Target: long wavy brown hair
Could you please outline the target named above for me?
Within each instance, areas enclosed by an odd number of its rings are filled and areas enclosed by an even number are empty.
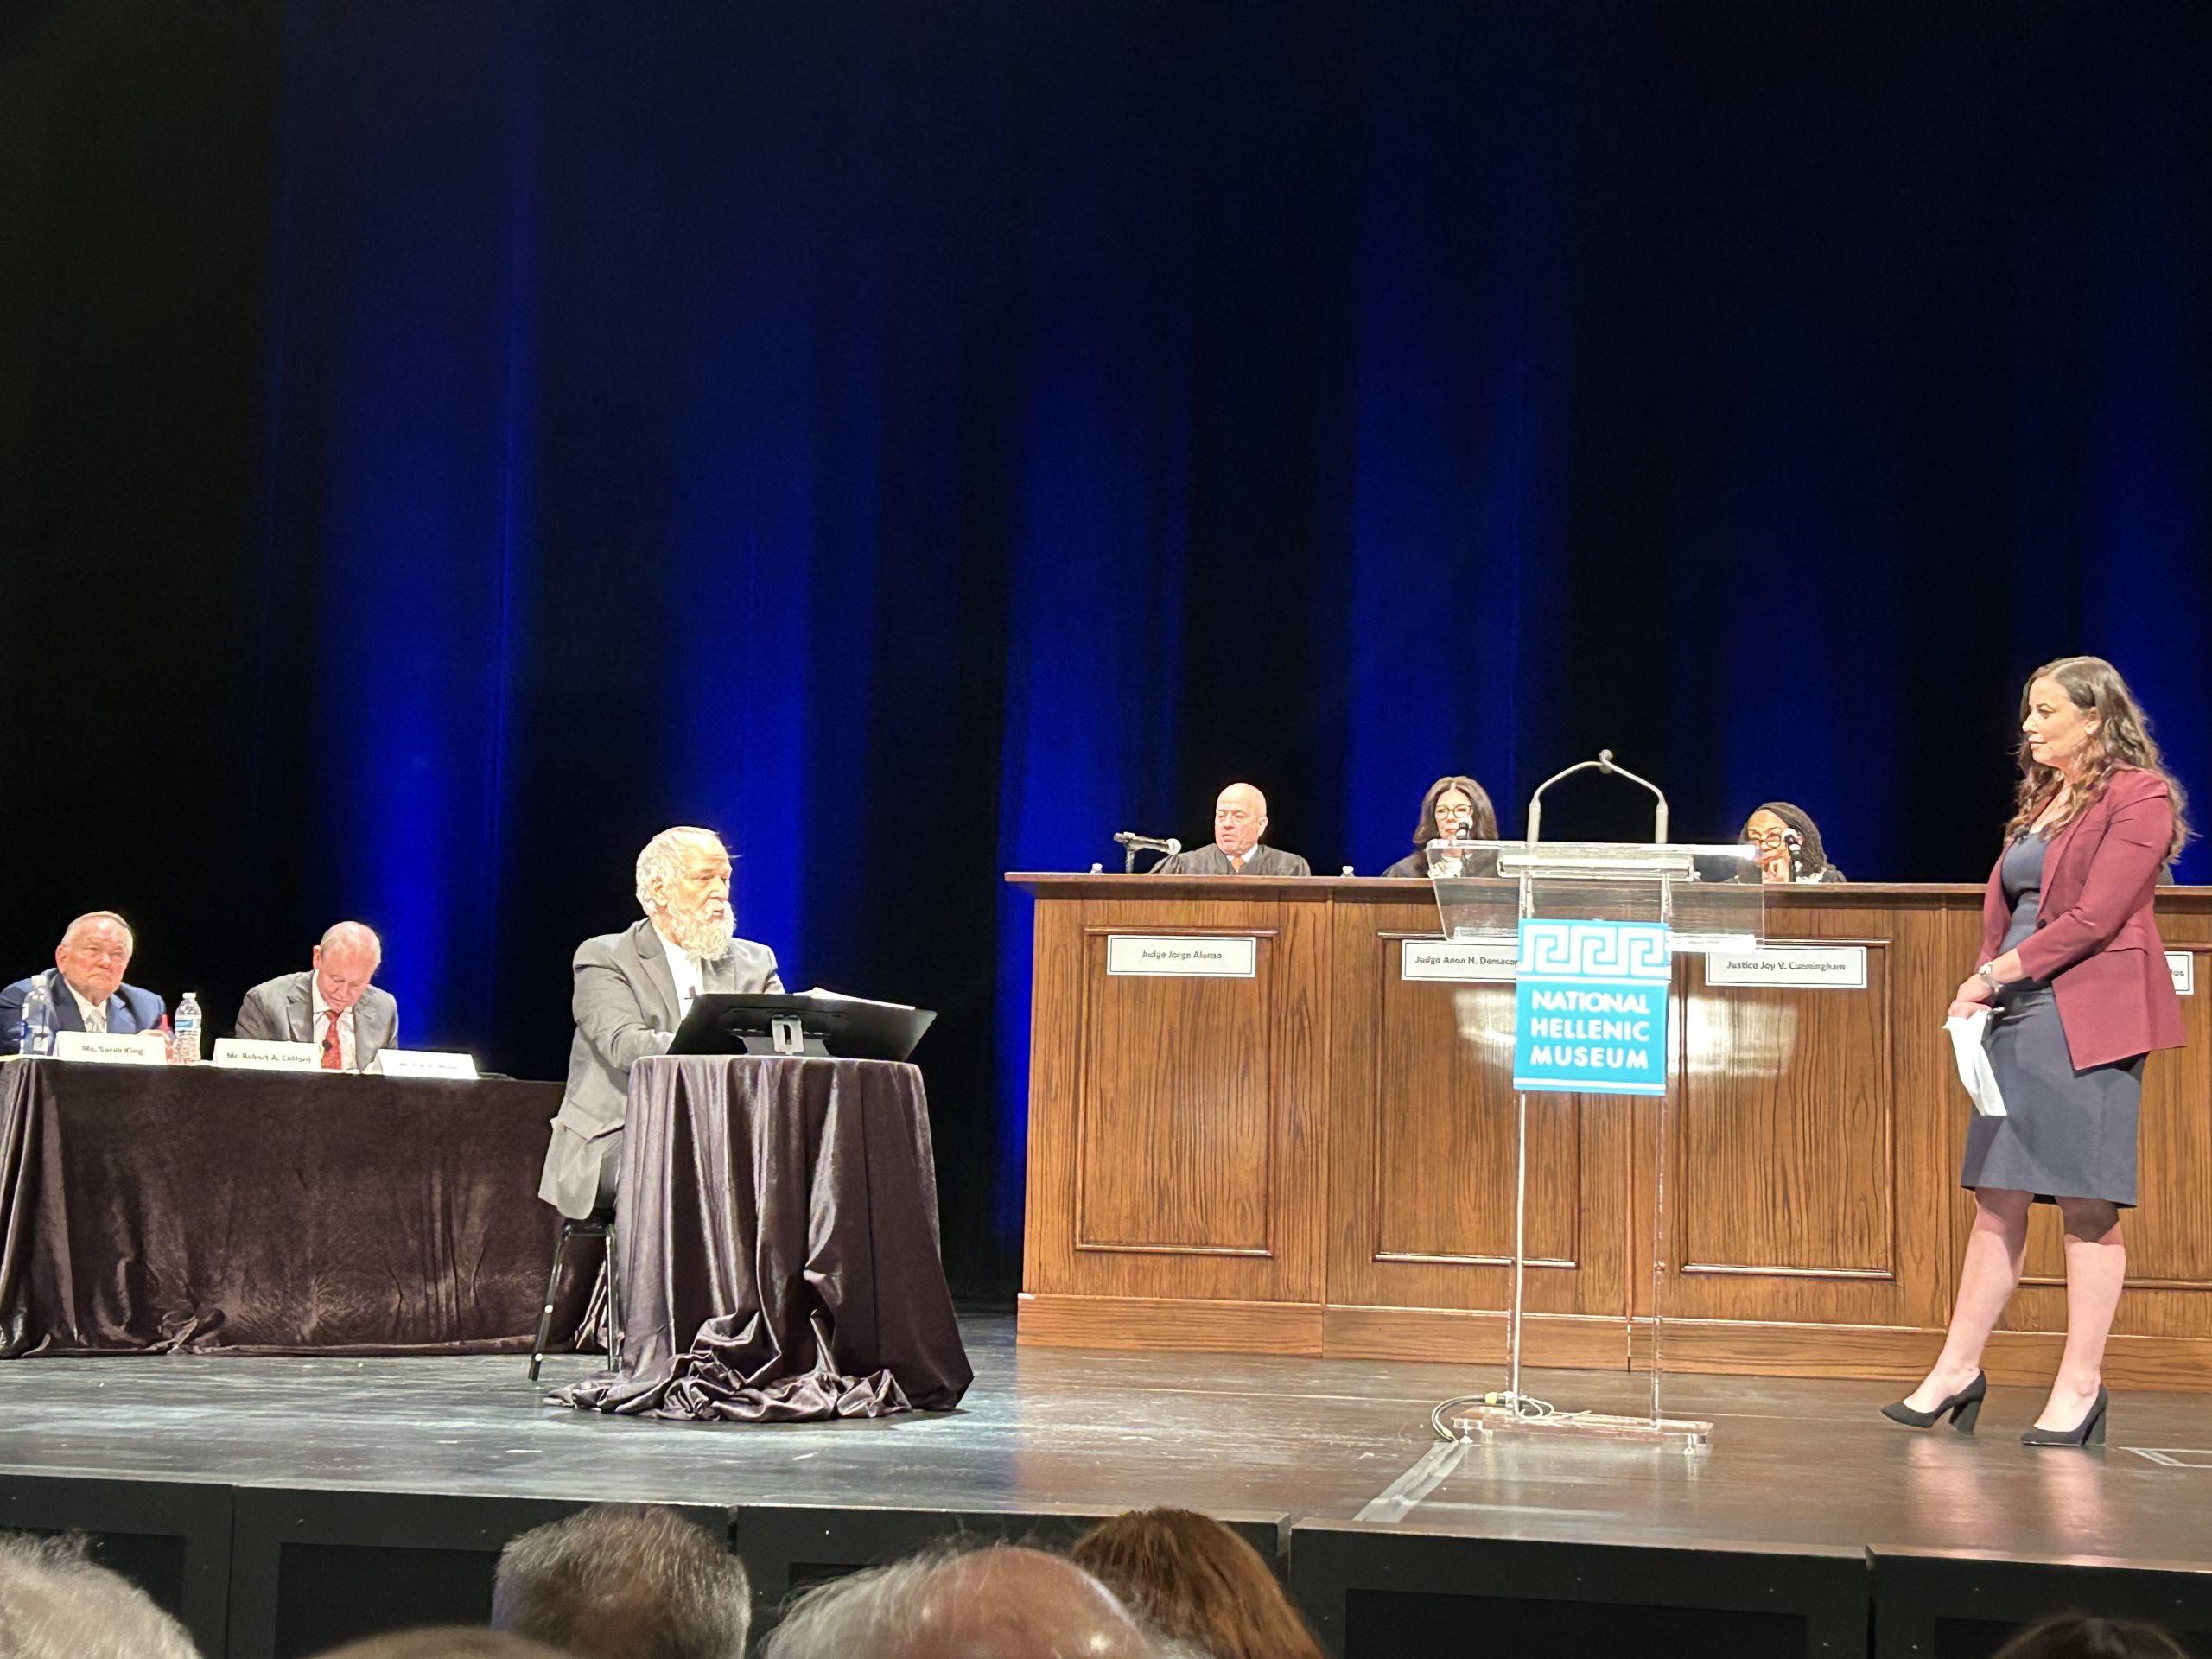
[[[1487,792],[1472,778],[1462,775],[1451,775],[1438,779],[1425,792],[1412,842],[1416,848],[1425,848],[1431,840],[1440,838],[1435,808],[1443,793],[1455,789],[1467,795],[1473,812],[1467,838],[1479,841],[1496,840],[1497,833],[1495,809]]]
[[[1267,1562],[1252,1546],[1219,1522],[1187,1510],[1165,1507],[1126,1513],[1094,1528],[1071,1548],[1069,1559],[1096,1577],[1164,1637],[1200,1646],[1213,1659],[1324,1659],[1321,1648]]]
[[[2088,738],[2082,772],[2064,813],[2049,826],[2053,830],[2071,821],[2104,794],[2114,773],[2136,768],[2154,773],[2165,782],[2171,796],[2174,829],[2167,854],[2169,862],[2177,855],[2191,834],[2185,818],[2185,791],[2164,763],[2145,715],[2120,672],[2107,660],[2088,655],[2059,658],[2034,671],[2021,694],[2020,718],[2024,722],[2031,705],[2033,683],[2046,677],[2056,684],[2075,709],[2099,720],[2099,729]],[[2005,829],[2008,839],[2026,831],[2065,782],[2057,769],[2035,761],[2028,739],[2023,734],[2017,752],[2021,772],[2014,815]]]

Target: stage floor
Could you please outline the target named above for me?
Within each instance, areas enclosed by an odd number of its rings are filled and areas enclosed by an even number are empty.
[[[2212,1560],[2212,1397],[2163,1392],[2119,1395],[2105,1452],[2036,1451],[2017,1443],[2041,1400],[2026,1389],[1993,1389],[1977,1436],[1898,1428],[1878,1416],[1881,1383],[1683,1376],[1669,1384],[1668,1409],[1716,1423],[1707,1453],[1545,1440],[1471,1448],[1425,1497],[1401,1478],[1435,1447],[1426,1418],[1439,1399],[1499,1382],[1485,1370],[1427,1363],[1017,1348],[1009,1313],[963,1316],[976,1382],[957,1413],[823,1426],[689,1425],[613,1418],[543,1405],[543,1389],[591,1370],[592,1356],[554,1356],[534,1386],[518,1358],[317,1359],[152,1357],[16,1362],[0,1368],[0,1474],[507,1498],[656,1501],[736,1509],[755,1504],[1055,1514],[1173,1503],[1221,1514],[1390,1522],[1405,1531],[1584,1544],[1967,1551],[2024,1559],[2198,1567]],[[1645,1396],[1641,1378],[1550,1371],[1532,1376],[1529,1391],[1566,1408],[1634,1411]]]

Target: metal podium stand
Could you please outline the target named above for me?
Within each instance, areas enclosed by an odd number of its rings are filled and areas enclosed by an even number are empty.
[[[1433,842],[1429,844],[1432,879],[1446,939],[1520,944],[1523,920],[1658,923],[1664,926],[1670,955],[1749,948],[1764,938],[1764,894],[1754,852],[1748,845],[1677,845],[1666,842],[1666,801],[1656,786],[1617,766],[1606,751],[1599,759],[1568,768],[1539,787],[1529,805],[1526,842]],[[1522,1385],[1523,1294],[1525,1276],[1529,1090],[1516,1086],[1513,1259],[1507,1330],[1507,1389],[1446,1402],[1434,1415],[1459,1440],[1523,1433],[1592,1435],[1700,1451],[1710,1441],[1710,1422],[1667,1418],[1662,1413],[1664,1295],[1668,1253],[1667,1190],[1669,1129],[1684,1056],[1669,1052],[1663,1092],[1656,1095],[1656,1126],[1650,1298],[1650,1403],[1648,1416],[1559,1410],[1526,1396]],[[1639,784],[1658,798],[1652,843],[1541,842],[1541,797],[1552,783],[1584,770],[1596,770]],[[1604,1092],[1576,1084],[1575,1093]],[[1531,965],[1521,957],[1516,977]]]

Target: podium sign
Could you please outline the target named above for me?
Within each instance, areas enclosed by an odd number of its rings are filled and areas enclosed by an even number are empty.
[[[1662,1096],[1666,1092],[1672,1003],[1669,931],[1662,924],[1529,919],[1520,924],[1516,998],[1515,1087],[1522,1091]]]

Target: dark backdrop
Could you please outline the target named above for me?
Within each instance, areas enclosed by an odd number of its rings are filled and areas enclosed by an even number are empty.
[[[1270,791],[1277,843],[1371,873],[1403,850],[1427,781],[1470,769],[1504,803],[1602,743],[1671,788],[1678,833],[1726,837],[1764,796],[1806,804],[1860,878],[1978,879],[1993,855],[2019,680],[2046,656],[2097,650],[2132,676],[2186,781],[2212,790],[2204,652],[2212,523],[2212,11],[2190,3],[1083,3],[631,6],[21,1],[0,9],[0,524],[8,758],[0,801],[0,934],[11,977],[41,963],[69,914],[111,905],[140,925],[139,982],[207,995],[215,1025],[341,914],[380,925],[410,1035],[529,1076],[558,1074],[574,944],[629,920],[632,856],[665,823],[715,824],[738,847],[743,930],[775,947],[791,982],[923,1001],[955,1275],[1005,1284],[1019,1243],[1029,918],[999,873],[1112,861],[1116,828],[1204,838],[1215,787],[1243,776]],[[1556,809],[1556,830],[1635,833],[1633,801],[1587,791]]]

